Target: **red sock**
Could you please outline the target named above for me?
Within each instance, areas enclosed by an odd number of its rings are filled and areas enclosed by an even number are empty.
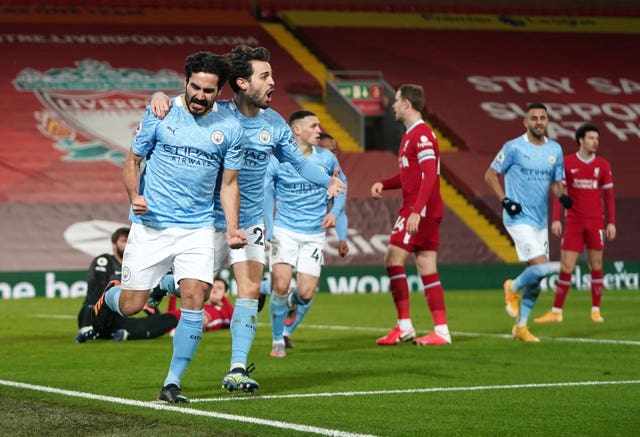
[[[390,280],[390,286],[392,293],[394,302],[397,312],[398,319],[410,319],[410,314],[409,291],[404,266],[387,266],[387,273]]]
[[[591,271],[591,283],[592,307],[599,307],[601,301],[603,290],[603,273],[602,269],[597,271]]]
[[[558,281],[556,287],[554,302],[553,307],[562,309],[567,295],[571,287],[571,273],[568,273],[561,271],[558,277]]]
[[[434,320],[434,326],[447,324],[446,312],[443,288],[442,288],[438,274],[437,273],[429,275],[421,276],[424,287],[424,294]]]

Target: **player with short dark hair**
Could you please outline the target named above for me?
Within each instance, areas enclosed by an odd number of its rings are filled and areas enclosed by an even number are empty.
[[[589,267],[591,275],[591,293],[592,299],[591,320],[596,323],[604,322],[600,309],[603,286],[603,254],[605,239],[612,242],[616,237],[614,187],[611,169],[609,162],[596,154],[600,144],[600,133],[596,125],[585,124],[576,129],[575,138],[580,150],[564,157],[565,177],[564,181],[568,194],[573,200],[573,208],[565,210],[565,228],[563,233],[561,218],[561,204],[554,200],[551,229],[554,236],[561,237],[561,268],[557,282],[553,307],[543,316],[533,320],[537,323],[562,322],[563,318],[562,311],[566,297],[571,287],[571,277],[580,253],[586,248]],[[605,227],[605,206],[608,221]]]
[[[505,294],[505,309],[510,316],[516,318],[516,322],[512,329],[512,335],[515,339],[527,342],[538,342],[539,338],[530,333],[527,325],[529,316],[539,296],[541,280],[547,275],[559,271],[559,263],[548,262],[548,195],[550,187],[554,194],[566,208],[570,208],[572,201],[561,182],[564,176],[563,158],[561,145],[545,136],[548,123],[548,116],[545,104],[533,103],[527,106],[523,123],[526,130],[524,134],[505,143],[492,162],[485,174],[485,181],[501,202],[503,209],[503,222],[515,245],[518,258],[528,264],[521,274],[513,280],[509,279],[504,282],[503,287]],[[499,179],[500,173],[504,175],[504,190]]]
[[[239,225],[248,239],[245,247],[234,250],[222,241],[227,228],[220,202],[215,201],[215,230],[214,235],[216,250],[214,268],[218,273],[227,261],[231,265],[238,288],[238,296],[235,302],[234,315],[231,327],[232,347],[229,371],[222,380],[222,386],[230,391],[254,392],[260,386],[249,374],[247,365],[248,355],[254,340],[257,326],[258,298],[260,294],[260,285],[265,265],[264,203],[264,178],[269,159],[272,154],[282,162],[290,162],[297,171],[310,181],[324,186],[332,197],[345,188],[339,178],[328,176],[307,161],[297,148],[289,127],[280,114],[269,107],[275,87],[269,52],[266,48],[240,45],[233,48],[227,57],[231,64],[229,83],[234,93],[234,98],[218,102],[222,106],[230,111],[241,123],[244,131],[243,144],[243,164],[238,176],[240,191],[240,216]],[[168,98],[161,93],[156,93],[150,103],[156,115],[163,117],[170,104]]]
[[[98,338],[107,340],[111,339],[119,341],[155,338],[168,332],[176,326],[178,320],[173,316],[164,314],[160,315],[157,311],[149,309],[149,315],[154,317],[138,318],[130,318],[117,315],[107,330],[97,333],[91,324],[91,316],[95,302],[99,299],[107,285],[111,281],[120,281],[122,268],[122,258],[129,234],[130,228],[123,227],[117,229],[111,236],[112,254],[101,254],[92,261],[88,271],[87,294],[78,316],[79,331],[76,338],[76,342],[81,343]]]
[[[174,98],[172,107],[162,120],[147,107],[126,157],[123,172],[123,181],[130,200],[131,237],[126,246],[123,266],[122,283],[108,289],[94,307],[94,325],[109,326],[115,314],[128,316],[139,312],[145,305],[151,289],[155,287],[171,267],[181,294],[181,317],[175,331],[170,366],[158,399],[172,403],[184,403],[190,400],[181,394],[180,381],[195,353],[201,339],[204,314],[203,306],[210,293],[214,276],[214,213],[215,191],[218,186],[226,223],[226,245],[237,248],[246,245],[246,237],[238,227],[239,196],[237,175],[242,163],[243,130],[238,120],[227,110],[216,104],[216,100],[230,73],[231,67],[226,57],[207,52],[199,52],[188,56],[185,61],[185,93]]]
[[[95,304],[99,299],[109,282],[113,280],[120,280],[122,264],[122,258],[126,244],[130,229],[127,227],[122,227],[115,230],[111,236],[112,254],[106,253],[100,255],[93,259],[88,270],[87,279],[87,294],[78,315],[78,324],[79,330],[76,339],[77,342],[81,343],[89,339],[95,338],[96,334],[92,325],[92,319],[91,315]]]
[[[202,328],[204,332],[229,328],[234,308],[228,298],[228,283],[220,277],[216,275],[210,295],[204,306],[204,316]],[[179,290],[169,288],[167,291],[170,295],[166,313],[172,314],[175,318],[179,320],[181,316],[181,311],[177,307],[177,298],[180,295]]]

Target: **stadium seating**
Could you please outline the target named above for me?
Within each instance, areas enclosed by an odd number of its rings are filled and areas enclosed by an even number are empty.
[[[108,69],[143,69],[154,73],[167,68],[180,73],[184,56],[198,48],[223,52],[244,38],[270,48],[277,82],[273,107],[285,116],[299,108],[297,93],[319,99],[323,88],[264,29],[252,14],[268,13],[275,20],[284,9],[302,7],[320,12],[341,11],[393,12],[383,18],[391,23],[399,12],[411,12],[423,18],[432,13],[524,13],[524,9],[509,10],[493,5],[446,6],[447,2],[307,1],[99,0],[0,0],[4,54],[0,70],[6,98],[0,104],[0,158],[0,239],[4,243],[0,264],[2,270],[84,269],[91,257],[65,242],[65,231],[86,221],[100,227],[105,222],[126,222],[127,199],[121,185],[119,151],[108,145],[80,117],[108,102],[145,102],[152,90],[78,90],[72,79],[59,89],[21,88],[16,78],[77,69],[80,61],[95,59],[109,64],[95,71],[96,76]],[[559,104],[590,102],[602,110],[607,103],[610,111],[622,111],[636,102],[637,91],[614,94],[596,93],[584,83],[591,77],[601,77],[619,84],[621,78],[632,80],[640,69],[635,54],[640,43],[637,33],[538,33],[532,45],[530,33],[511,32],[506,39],[500,32],[487,31],[342,27],[318,25],[292,29],[330,69],[383,70],[385,79],[394,86],[410,81],[426,85],[428,118],[459,147],[456,153],[444,153],[442,170],[448,181],[489,217],[497,222],[499,205],[486,188],[481,176],[501,143],[523,131],[518,119],[509,122],[489,117],[480,109],[484,101],[522,105],[531,97],[516,92],[483,94],[469,86],[468,76],[500,76],[569,77],[577,83],[575,96],[541,92],[540,99]],[[367,198],[370,184],[396,171],[396,157],[390,152],[345,153],[339,158],[350,180],[350,213],[356,236],[376,239],[388,233],[398,205],[398,193],[388,193],[386,201],[374,204]],[[620,239],[608,248],[607,258],[637,259],[638,236],[631,231],[640,212],[640,187],[634,180],[637,137],[624,142],[608,131],[603,136],[602,154],[612,162],[616,186]],[[500,261],[460,218],[448,211],[443,231],[441,261],[452,263]],[[159,45],[90,43],[89,39],[123,35],[161,35],[166,38],[184,35],[234,37],[214,45],[167,44]],[[108,128],[126,138],[135,128],[135,123],[119,123],[120,109],[100,111],[99,116],[112,121]],[[576,15],[571,6],[560,0],[555,7],[528,5],[526,12],[550,15],[565,7],[563,14]],[[616,16],[619,2],[613,0],[606,14],[597,2],[585,14]],[[355,260],[379,265],[383,255],[375,251]],[[129,18],[117,8],[143,9],[142,14]],[[575,146],[567,136],[559,139],[567,150]],[[60,111],[61,104],[77,105],[78,111]],[[76,44],[60,43],[67,35],[82,41]],[[194,22],[178,23],[192,9]],[[616,120],[616,125],[639,124],[636,120]],[[156,17],[167,21],[161,27],[152,22]],[[567,116],[563,121],[577,121]]]
[[[632,31],[628,33],[605,33],[543,32],[535,33],[460,30],[406,29],[375,27],[333,27],[315,26],[297,26],[295,32],[332,68],[342,70],[382,70],[386,80],[394,86],[409,82],[424,84],[427,95],[427,112],[431,121],[448,133],[460,149],[457,153],[443,154],[443,172],[452,183],[495,222],[499,223],[500,207],[483,180],[483,175],[491,160],[505,141],[522,133],[521,115],[508,111],[511,121],[502,121],[499,114],[490,115],[484,107],[493,104],[503,107],[510,104],[523,107],[531,100],[545,101],[556,109],[555,129],[564,129],[558,139],[568,154],[577,149],[572,137],[573,129],[582,122],[593,121],[603,129],[601,154],[611,162],[614,172],[620,232],[630,232],[609,247],[607,256],[617,259],[636,259],[640,237],[631,232],[640,213],[640,185],[634,182],[637,160],[638,134],[633,132],[639,124],[640,116],[631,109],[637,99],[638,83],[633,81],[639,66],[639,60],[629,56],[640,44],[640,35]],[[545,77],[557,80],[564,78],[571,81],[572,91],[525,89],[528,80],[544,80]],[[493,85],[504,80],[492,93],[478,91],[469,81],[471,76],[494,77]],[[612,95],[588,85],[594,78],[605,78],[615,89],[616,94]],[[591,108],[604,114],[580,117],[577,107],[588,101]],[[622,93],[619,81],[631,80],[630,89]],[[506,76],[517,76],[518,84],[508,85]],[[610,117],[606,116],[607,107],[609,112],[621,112]],[[626,138],[619,132],[626,129]],[[557,254],[557,240],[553,248]]]

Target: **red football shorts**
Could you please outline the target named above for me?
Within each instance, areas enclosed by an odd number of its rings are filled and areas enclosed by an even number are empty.
[[[567,222],[565,228],[561,243],[561,250],[580,252],[584,250],[585,244],[587,249],[598,250],[604,250],[604,231],[602,223],[574,222]]]
[[[406,231],[406,222],[409,215],[410,211],[405,212],[401,211],[396,221],[390,237],[389,244],[402,248],[410,252],[415,252],[428,250],[437,252],[439,244],[439,228],[442,218],[424,217],[421,218],[417,235],[410,236]]]

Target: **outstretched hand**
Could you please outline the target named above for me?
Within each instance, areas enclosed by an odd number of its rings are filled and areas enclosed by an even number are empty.
[[[333,175],[330,182],[328,190],[328,199],[334,198],[341,194],[346,190],[347,186],[339,177],[339,169],[336,167],[334,170]]]

